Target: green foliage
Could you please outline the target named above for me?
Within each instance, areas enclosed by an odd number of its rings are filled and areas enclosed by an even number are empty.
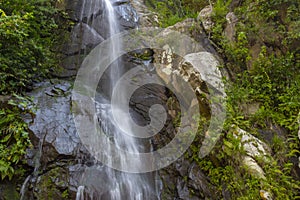
[[[165,27],[173,25],[178,22],[183,20],[183,19],[196,17],[199,11],[205,6],[207,2],[198,0],[172,0],[174,1],[168,0],[146,0],[146,5],[147,5],[151,8],[157,13],[159,14],[159,20],[161,24],[160,25],[161,27]]]
[[[48,1],[28,1],[13,0],[9,1],[0,1],[0,73],[0,93],[7,94],[13,91],[20,92],[29,87],[33,81],[48,74],[50,68],[55,66],[55,55],[52,50],[56,39],[54,34],[57,26],[54,20],[55,9],[50,6]]]
[[[233,43],[226,42],[223,43],[224,53],[225,53],[227,57],[226,58],[229,63],[233,63],[243,69],[246,67],[247,63],[251,58],[249,54],[248,42],[247,37],[245,32],[239,32],[237,36],[237,41]]]
[[[222,142],[219,142],[209,156],[199,160],[198,153],[199,149],[198,145],[198,141],[193,143],[190,149],[192,150],[193,154],[190,158],[187,152],[186,156],[193,162],[197,162],[200,167],[208,176],[211,184],[214,186],[216,194],[220,200],[223,196],[223,192],[225,191],[229,192],[231,199],[242,199],[246,200],[251,199],[260,199],[260,190],[262,189],[269,192],[277,199],[295,199],[299,190],[299,181],[296,181],[290,174],[291,168],[293,164],[285,161],[282,165],[276,161],[276,156],[273,156],[274,160],[270,162],[263,161],[263,159],[258,157],[254,159],[262,166],[265,173],[266,179],[259,178],[249,173],[247,167],[240,163],[245,153],[240,143],[239,139],[235,137],[231,134],[227,134],[226,137],[222,136]],[[277,137],[278,143],[283,143],[282,138],[280,141]],[[280,148],[286,148],[280,144],[279,144]]]
[[[261,180],[251,176],[231,157],[239,158],[243,153],[235,139],[228,134],[210,155],[214,155],[216,161],[212,164],[211,158],[202,160],[198,163],[208,174],[216,186],[226,185],[231,193],[233,199],[259,199],[259,189],[265,189],[272,193],[276,199],[295,199],[299,190],[299,184],[291,173],[293,165],[288,158],[300,155],[297,134],[299,126],[297,119],[300,109],[300,97],[299,93],[300,83],[299,45],[295,45],[299,39],[299,30],[295,27],[299,22],[299,4],[294,1],[271,1],[260,0],[252,2],[247,1],[233,10],[239,19],[236,29],[236,41],[228,41],[223,34],[226,25],[225,16],[228,11],[228,1],[218,1],[214,6],[213,19],[215,23],[212,33],[211,39],[220,47],[219,51],[225,61],[225,67],[231,71],[235,81],[227,81],[227,112],[228,116],[224,127],[227,132],[233,124],[253,132],[257,129],[268,130],[270,124],[279,125],[288,132],[286,139],[275,136],[272,141],[273,161],[269,163],[259,162],[265,172],[266,180]],[[259,108],[255,114],[246,114],[242,108],[241,104],[258,104]],[[261,50],[257,58],[253,59],[250,55],[251,46],[256,43],[261,43]],[[219,193],[222,194],[222,188],[219,188]]]
[[[64,189],[64,192],[62,194],[62,198],[65,199],[69,199],[69,192],[67,188],[65,191]]]
[[[229,11],[228,6],[230,3],[230,1],[217,0],[214,4],[213,6],[212,19],[214,22],[218,22],[219,23],[215,23],[212,30],[214,34],[212,35],[212,39],[218,44],[223,44],[224,40],[223,33],[224,27],[225,29],[226,20],[225,16]]]
[[[55,53],[56,43],[58,39],[57,25],[55,19],[58,12],[52,5],[56,1],[46,0],[0,0],[0,95],[13,96],[7,105],[0,105],[0,172],[2,180],[7,177],[10,179],[15,175],[21,175],[25,170],[21,168],[24,163],[23,155],[25,154],[25,150],[30,146],[27,124],[22,120],[22,116],[26,115],[33,115],[31,109],[28,107],[29,99],[23,96],[25,91],[29,90],[34,82],[49,75],[50,70],[57,67],[57,53]]]
[[[296,132],[297,128],[296,120],[300,109],[300,96],[298,90],[300,83],[300,69],[296,62],[294,55],[289,53],[284,56],[277,58],[273,55],[269,56],[265,55],[265,50],[263,50],[260,56],[254,64],[254,70],[250,72],[246,71],[238,77],[236,82],[231,87],[229,94],[229,99],[234,107],[230,109],[234,112],[238,112],[238,106],[241,102],[256,103],[260,103],[260,107],[257,113],[250,117],[251,123],[259,125],[263,127],[267,120],[271,121],[282,126],[291,131]]]
[[[30,112],[28,107],[30,100],[19,96],[15,96],[16,100],[10,100],[8,103],[9,108],[1,108],[0,111],[0,170],[1,178],[3,179],[7,177],[11,179],[13,175],[21,175],[25,171],[18,164],[24,164],[24,159],[22,159],[26,149],[30,144],[28,129],[28,125],[22,120],[21,115]]]

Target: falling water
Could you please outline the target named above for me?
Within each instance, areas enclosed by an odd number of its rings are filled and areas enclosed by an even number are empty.
[[[41,139],[39,140],[38,151],[35,156],[34,159],[34,165],[33,178],[36,179],[38,175],[41,164],[41,160],[43,149],[43,145],[47,134],[45,134],[45,136]]]
[[[110,36],[112,36],[120,32],[120,31],[117,19],[116,14],[110,0],[104,0],[106,6],[105,6],[107,13],[107,17],[109,26],[109,30],[108,31]],[[121,73],[122,73],[122,68],[121,63],[117,60],[118,61],[114,62],[114,66],[112,66],[112,70],[110,72],[110,91],[112,91],[113,87]],[[111,49],[108,49],[110,58],[114,58],[112,57],[117,54],[117,52],[121,50],[122,48],[122,42],[119,37],[117,37],[113,40],[111,40],[112,44],[111,45]]]
[[[105,173],[107,178],[102,184],[105,184],[108,191],[95,191],[98,194],[97,199],[121,200],[125,199],[132,200],[159,199],[156,193],[155,182],[155,173],[139,174],[135,174],[118,171],[108,167],[97,167],[101,169],[101,173]],[[149,147],[150,141],[145,141],[141,142],[137,139],[124,133],[119,127],[113,123],[114,120],[112,112],[112,106],[109,97],[104,97],[104,95],[98,93],[96,99],[97,99],[96,106],[98,116],[101,122],[101,127],[108,137],[112,138],[112,143],[117,147],[126,151],[134,153],[145,152],[149,150],[145,146]],[[109,94],[107,96],[111,96],[112,90],[115,85],[124,72],[124,67],[122,62],[118,59],[111,64],[108,74],[109,78],[107,87],[109,87]],[[108,25],[109,30],[108,31],[111,36],[120,32],[118,21],[113,6],[109,0],[104,0],[105,6],[105,10],[109,26]],[[122,41],[116,37],[114,40],[111,40],[111,49],[107,49],[109,59],[116,57],[116,53],[122,51]],[[85,174],[83,184],[88,185],[93,185],[93,188],[98,182],[92,176],[93,176],[90,171],[89,173]],[[127,91],[118,92],[117,102],[124,102]],[[127,126],[126,130],[132,130],[129,123],[124,119],[122,126]],[[127,165],[128,161],[126,157],[122,157],[120,163],[122,165]],[[134,164],[137,168],[142,165],[137,158]],[[127,111],[117,108],[118,114],[122,115]],[[103,186],[99,186],[99,190],[103,189]],[[108,153],[112,147],[108,147]],[[108,154],[108,158],[113,157]],[[93,174],[97,173],[94,169]],[[90,179],[86,176],[91,176]]]
[[[79,186],[77,190],[76,196],[76,200],[84,200],[84,186]]]
[[[23,184],[22,185],[20,192],[20,200],[24,200],[27,198],[25,197],[29,181],[30,181],[31,177],[31,175],[29,175],[25,180]]]
[[[116,200],[127,199],[139,200],[150,199],[154,199],[153,194],[154,192],[150,182],[151,180],[149,174],[133,174],[122,172],[117,171],[112,169],[108,169],[107,172],[110,178],[111,184],[110,199]],[[102,127],[108,135],[113,135],[113,139],[114,145],[124,150],[135,153],[139,153],[143,148],[141,144],[134,138],[125,134],[125,133],[116,126],[111,126],[111,122],[113,121],[111,104],[102,105],[102,110],[99,111],[101,122]],[[120,31],[117,19],[114,10],[113,6],[109,0],[105,0],[107,15],[108,13],[109,28],[109,32],[111,36],[118,33]],[[111,65],[110,76],[110,87],[111,93],[114,86],[120,77],[124,72],[124,67],[121,61],[118,60]],[[109,49],[111,57],[114,57],[118,51],[122,50],[122,41],[117,38],[112,40],[111,49]],[[123,91],[120,93],[118,93],[118,102],[125,102],[125,95],[127,91]],[[121,165],[126,165],[128,160],[124,156],[121,160]],[[118,114],[124,114],[121,112],[127,112],[118,107]],[[123,125],[130,126],[130,123],[125,120],[124,118]],[[139,166],[142,164],[137,162],[135,165]],[[131,127],[127,127],[129,129],[129,131]]]
[[[47,134],[45,134],[44,137],[39,140],[38,151],[36,152],[33,161],[34,159],[34,169],[33,173],[26,178],[22,185],[20,192],[20,200],[25,200],[26,198],[26,193],[28,190],[28,186],[29,182],[35,183],[39,174],[39,170],[41,166],[41,160],[43,149],[43,144],[45,140]]]

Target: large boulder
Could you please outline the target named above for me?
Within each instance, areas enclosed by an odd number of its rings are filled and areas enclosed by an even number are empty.
[[[242,149],[245,151],[245,155],[243,157],[241,161],[242,165],[244,165],[250,174],[259,178],[265,179],[265,173],[260,165],[258,164],[257,159],[259,159],[266,163],[270,161],[271,153],[271,151],[268,145],[244,130],[239,128],[240,127],[233,126],[232,134],[235,137],[240,141]]]
[[[30,128],[34,133],[42,142],[46,142],[52,144],[55,149],[59,154],[68,155],[76,155],[76,149],[80,143],[80,140],[77,134],[73,120],[70,104],[71,92],[71,83],[64,81],[59,81],[53,84],[49,82],[40,83],[40,87],[30,93],[30,96],[34,97],[34,102],[37,108],[36,116],[34,122],[30,126]]]
[[[135,10],[131,5],[132,4],[127,3],[123,3],[121,4],[116,6],[115,8],[118,18],[118,19],[120,22],[121,30],[125,30],[135,28],[137,27],[139,18]]]

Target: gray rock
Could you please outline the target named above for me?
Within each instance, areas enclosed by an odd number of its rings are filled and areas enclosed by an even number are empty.
[[[36,116],[34,120],[34,123],[30,125],[30,128],[37,138],[52,145],[59,154],[66,155],[74,155],[76,148],[80,143],[80,141],[76,131],[71,112],[70,101],[70,91],[71,85],[69,82],[65,82],[61,81],[61,82],[54,84],[54,85],[49,82],[41,83],[39,87],[31,92],[29,95],[34,97],[34,101],[37,107]]]
[[[107,17],[104,13],[103,15],[100,15],[96,16],[91,25],[97,32],[100,35],[104,38],[107,39],[109,37],[110,37],[109,29],[109,25]]]
[[[67,70],[75,70],[79,69],[80,65],[81,66],[83,59],[84,61],[84,56],[82,55],[76,55],[72,56],[69,56],[63,59],[60,65],[63,68]]]
[[[203,173],[200,168],[197,164],[193,163],[191,167],[190,168],[189,173],[188,175],[191,180],[189,182],[192,188],[195,190],[201,191],[202,194],[204,194],[204,196],[209,198],[211,199],[214,195],[213,196],[213,192],[210,188],[209,189],[210,185],[207,178]]]
[[[77,73],[77,70],[75,69],[66,69],[62,68],[61,70],[51,73],[53,74],[53,76],[60,78],[64,78],[75,77]]]
[[[138,23],[138,19],[139,19],[137,14],[133,7],[129,4],[122,4],[115,7],[117,15],[119,16],[120,24],[122,27],[122,29],[131,29],[137,27]]]
[[[111,0],[112,5],[117,6],[123,4],[129,3],[131,1],[127,0]]]
[[[203,26],[206,31],[210,32],[214,24],[211,18],[213,9],[209,4],[208,6],[207,6],[201,10],[197,18],[197,20],[202,22]]]
[[[227,39],[232,42],[235,41],[235,37],[236,31],[235,27],[238,21],[238,19],[233,12],[229,12],[226,16],[227,23],[226,27],[224,31],[224,34]]]
[[[182,199],[186,200],[190,198],[190,194],[189,189],[184,181],[180,178],[177,181],[177,190],[179,198]]]
[[[48,171],[44,174],[38,177],[33,193],[34,198],[29,198],[32,199],[47,199],[49,198],[58,200],[63,199],[61,193],[61,191],[67,190],[68,188],[68,174],[66,170],[64,168],[60,167],[56,167]]]
[[[90,20],[90,18],[100,14],[103,9],[103,4],[102,0],[95,1],[73,0],[67,0],[66,3],[65,9],[68,11],[70,18],[74,21],[78,22],[82,21],[86,22]]]
[[[117,16],[120,27],[120,31],[136,28],[138,25],[138,19],[139,19],[136,12],[132,6],[131,5],[131,4],[124,2],[122,3],[118,2],[121,4],[116,3],[114,7],[115,8],[116,16]],[[110,35],[109,30],[109,26],[106,12],[104,12],[100,15],[96,15],[91,24],[91,27],[97,31],[103,38],[107,39]]]
[[[252,157],[248,156],[244,156],[242,160],[242,164],[245,166],[246,166],[247,171],[252,175],[259,178],[263,179],[267,178],[265,176],[265,174],[263,170],[259,165]]]
[[[91,28],[88,24],[82,23],[78,23],[78,24],[74,26],[73,30],[72,31],[71,42],[72,43],[67,46],[65,51],[67,55],[73,55],[77,53],[79,53],[83,50],[89,50],[101,43],[105,39],[100,35],[99,35],[95,29]]]
[[[269,155],[271,150],[270,149],[267,144],[263,142],[249,133],[237,127],[235,127],[234,134],[235,132],[234,136],[237,138],[240,138],[240,140],[244,150],[245,150],[247,155],[254,158],[257,157],[263,157],[263,158]],[[267,159],[266,157],[265,159]]]
[[[184,160],[180,159],[183,161],[179,162],[176,162],[176,169],[182,177],[187,176],[185,175],[189,173],[188,172],[190,165],[190,161],[186,160]]]
[[[136,1],[132,1],[131,4],[137,12],[138,13],[139,21],[139,27],[158,27],[160,23],[158,19],[158,14],[152,11],[145,5],[143,0],[134,0]]]
[[[241,161],[242,165],[246,166],[247,169],[250,174],[259,178],[265,179],[265,174],[263,170],[260,166],[255,159],[258,157],[262,159],[262,161],[266,162],[270,162],[270,151],[271,151],[267,144],[266,144],[260,140],[249,133],[243,130],[238,127],[233,126],[233,136],[237,138],[238,139],[240,139],[242,147],[245,151],[246,155],[243,156]]]
[[[182,64],[180,65],[184,65],[186,63],[190,63],[193,67],[193,69],[190,69],[190,72],[188,72],[188,76],[191,76],[196,71],[201,74],[199,78],[201,79],[218,91],[224,96],[225,96],[224,85],[222,81],[222,74],[218,67],[219,65],[220,67],[220,63],[216,57],[212,54],[208,52],[197,52],[199,53],[194,53],[186,55]]]

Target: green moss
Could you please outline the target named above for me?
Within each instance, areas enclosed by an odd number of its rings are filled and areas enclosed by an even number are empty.
[[[67,182],[67,174],[65,170],[61,168],[58,167],[51,170],[45,174],[41,176],[41,177],[36,187],[36,190],[35,195],[37,199],[45,200],[50,199],[68,199],[69,195],[68,189],[65,185]]]
[[[142,51],[138,53],[134,52],[130,53],[131,55],[132,56],[141,60],[151,60],[153,55],[153,52],[149,49],[143,49]]]
[[[16,200],[20,199],[19,193],[17,191],[16,184],[17,186],[16,180],[12,180],[14,181],[6,181],[2,184],[4,184],[3,190],[2,192],[4,193],[1,194],[4,199],[5,200]],[[0,186],[2,189],[2,185],[0,185]]]

